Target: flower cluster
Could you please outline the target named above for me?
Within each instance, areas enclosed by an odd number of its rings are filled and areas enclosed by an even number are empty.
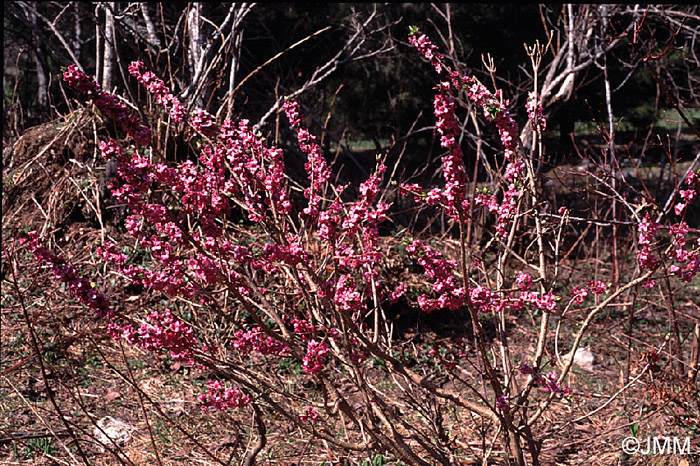
[[[241,195],[250,221],[259,222],[266,218],[270,209],[273,214],[283,215],[291,212],[291,203],[285,188],[283,152],[277,148],[267,146],[262,139],[255,134],[246,119],[236,124],[228,120],[223,123],[220,133],[220,139],[223,145],[222,149],[233,173],[233,179],[226,182],[222,192]]]
[[[506,228],[516,209],[516,202],[520,193],[516,186],[523,173],[523,161],[517,158],[518,126],[511,116],[507,109],[509,103],[507,99],[503,99],[502,91],[498,90],[495,94],[490,93],[484,85],[473,79],[472,85],[468,89],[467,96],[482,109],[485,117],[496,124],[504,149],[504,153],[507,163],[504,175],[504,180],[506,184],[502,200],[499,204],[495,196],[479,197],[474,201],[478,205],[484,205],[497,216],[496,233],[502,237],[506,236]]]
[[[299,416],[303,423],[304,422],[312,422],[317,420],[318,418],[318,414],[314,408],[310,406],[308,406],[305,412]]]
[[[188,112],[177,98],[172,95],[169,89],[162,80],[161,80],[152,72],[147,70],[142,61],[135,61],[130,64],[128,68],[129,73],[137,79],[155,98],[158,103],[169,109],[170,115],[173,121],[177,123],[183,122]]]
[[[34,256],[40,265],[46,263],[52,265],[52,272],[56,280],[66,284],[71,291],[74,297],[80,302],[96,312],[98,317],[102,318],[111,316],[114,312],[107,299],[95,286],[92,282],[86,278],[79,277],[74,266],[67,264],[64,258],[51,253],[47,248],[41,246],[37,231],[30,231],[25,237],[20,239],[20,243],[26,247]]]
[[[518,289],[522,291],[528,291],[532,285],[532,280],[529,274],[522,272],[518,274],[518,275],[515,281],[515,284]]]
[[[557,304],[558,297],[550,292],[545,293],[535,292],[525,292],[520,294],[520,300],[524,303],[528,303],[532,305],[537,309],[549,312],[553,312],[557,310],[558,305]]]
[[[251,400],[249,395],[245,394],[239,389],[235,387],[226,387],[221,381],[209,380],[206,384],[207,388],[207,392],[198,397],[198,401],[201,405],[202,411],[221,411],[228,408],[237,407],[239,408],[247,406]]]
[[[588,290],[593,294],[596,295],[602,295],[607,289],[607,285],[605,284],[601,281],[589,281],[587,285]]]
[[[448,149],[449,153],[442,158],[443,175],[446,183],[444,190],[440,195],[440,200],[444,206],[446,214],[459,221],[460,215],[468,212],[469,206],[465,191],[466,181],[466,173],[463,160],[463,153],[458,139],[459,135],[459,125],[455,115],[455,102],[450,92],[449,83],[440,83],[441,92],[435,96],[434,105],[434,113],[437,119],[436,127],[441,135],[441,146]],[[436,197],[437,193],[434,189],[428,196],[432,198]]]
[[[453,218],[459,219],[458,212],[466,212],[469,205],[464,193],[466,177],[461,149],[457,141],[459,125],[454,114],[454,99],[451,94],[452,90],[467,89],[467,95],[483,112],[487,120],[494,122],[498,129],[507,163],[504,175],[505,184],[503,198],[501,202],[494,196],[481,196],[474,199],[475,204],[484,206],[497,215],[496,233],[502,237],[506,236],[506,228],[516,209],[516,201],[520,193],[517,187],[518,180],[522,177],[524,164],[516,155],[518,142],[518,126],[507,110],[508,100],[503,98],[502,91],[491,92],[475,78],[462,77],[443,62],[443,57],[426,36],[413,31],[408,40],[433,64],[439,74],[445,73],[449,80],[439,84],[438,88],[440,92],[435,98],[434,110],[437,120],[436,127],[441,135],[441,145],[449,150],[449,155],[443,158],[443,169],[446,185],[444,193],[432,191],[425,199],[431,206],[439,200],[445,207],[445,212]],[[539,107],[533,107],[534,115],[544,127],[544,118]],[[422,199],[422,191],[404,186],[403,193],[410,192]]]
[[[587,289],[576,286],[570,291],[572,305],[578,305],[584,302],[587,297],[588,297],[589,293]]]
[[[310,340],[307,345],[307,351],[302,361],[302,368],[304,373],[311,375],[317,375],[323,368],[326,362],[326,355],[330,349],[329,345],[324,340],[320,343],[315,340]]]
[[[291,324],[292,328],[295,334],[300,337],[303,342],[307,342],[311,339],[315,332],[313,325],[306,319],[292,319]]]
[[[530,367],[527,362],[523,362],[520,367],[519,370],[521,374],[529,375],[533,375],[536,384],[534,385],[544,387],[547,392],[552,393],[559,393],[567,397],[570,393],[570,389],[566,384],[558,382],[558,377],[555,371],[552,371],[546,374],[542,374],[538,368]]]
[[[173,315],[169,308],[162,313],[155,311],[147,315],[147,323],[142,323],[137,330],[131,325],[120,326],[114,322],[107,324],[107,331],[115,338],[124,338],[131,344],[137,345],[141,348],[153,351],[159,351],[164,350],[168,351],[173,360],[186,362],[190,364],[195,364],[194,357],[194,350],[198,343],[192,328],[184,322]]]
[[[442,62],[444,55],[439,52],[439,48],[433,44],[428,36],[424,34],[411,34],[409,37],[409,43],[417,48],[421,54],[431,62],[437,73],[441,73],[444,66]]]
[[[691,251],[686,250],[687,240],[687,235],[690,230],[686,222],[683,220],[670,226],[671,243],[667,258],[672,262],[668,269],[671,274],[676,276],[685,282],[690,282],[700,271],[700,255],[697,250]],[[640,248],[637,253],[637,258],[641,269],[656,270],[661,265],[662,261],[654,252],[653,247],[659,228],[659,224],[651,219],[651,213],[647,213],[638,225],[638,244]],[[683,202],[677,203],[674,207],[676,214],[680,216],[684,214],[689,203],[693,201],[700,190],[700,180],[695,172],[689,171],[684,183],[689,189],[680,189],[680,195]],[[651,287],[655,286],[655,281],[650,278],[644,286]],[[700,247],[700,238],[697,243]]]
[[[116,96],[101,90],[100,85],[84,73],[78,69],[77,65],[70,65],[63,74],[63,78],[69,85],[88,97],[91,101],[111,119],[120,124],[123,131],[133,137],[137,144],[146,145],[150,143],[151,129],[141,124],[140,119],[130,114],[126,105],[118,100]]]
[[[695,172],[690,171],[687,176],[685,182],[689,189],[680,189],[679,194],[683,202],[679,202],[674,206],[674,210],[677,215],[680,216],[685,212],[687,205],[693,201],[700,190],[700,180]]]
[[[251,351],[255,351],[263,355],[268,355],[285,356],[289,355],[289,346],[267,334],[265,334],[258,326],[246,331],[242,330],[238,330],[235,334],[232,340],[233,347],[238,350],[242,357],[246,357]]]
[[[177,361],[185,361],[191,364],[194,364],[192,349],[197,343],[193,329],[186,324],[181,320],[175,318],[170,309],[166,309],[163,313],[155,312],[150,313],[147,318],[148,323],[144,323],[139,327],[137,344],[142,348],[155,351],[162,350],[167,350],[172,358]]]
[[[356,284],[352,276],[348,274],[342,274],[337,281],[334,298],[336,306],[341,310],[350,312],[359,310],[362,303],[360,294],[356,289]]]
[[[638,251],[637,256],[641,270],[648,269],[653,270],[657,268],[660,263],[657,257],[655,256],[651,247],[654,237],[658,230],[659,225],[651,219],[651,214],[648,212],[638,225],[639,236],[638,243],[642,248]]]
[[[529,92],[526,107],[528,113],[528,117],[533,124],[537,131],[541,132],[545,130],[546,126],[546,120],[543,114],[543,110],[540,99],[538,94],[534,92]]]
[[[552,371],[544,375],[540,375],[537,379],[537,384],[545,388],[546,391],[550,393],[559,393],[567,397],[570,393],[570,388],[565,384],[557,382],[557,376],[556,372]]]
[[[310,133],[307,128],[302,126],[300,109],[297,100],[290,99],[284,103],[283,109],[289,120],[291,125],[297,132],[297,136],[300,147],[303,152],[307,154],[308,160],[305,167],[311,183],[309,187],[305,189],[304,195],[308,200],[308,205],[303,211],[304,215],[310,218],[316,218],[319,213],[321,198],[324,186],[329,180],[331,176],[331,171],[324,157],[320,147],[316,142],[315,136]]]
[[[195,109],[192,113],[189,121],[193,128],[201,134],[207,137],[215,137],[219,130],[219,129],[210,114],[203,110],[199,109]]]
[[[438,294],[438,298],[432,298],[424,294],[418,297],[418,301],[422,310],[426,312],[431,312],[437,309],[448,308],[452,310],[458,309],[466,304],[466,292],[464,287],[458,287],[452,276],[451,271],[458,265],[455,261],[444,259],[440,253],[435,251],[428,246],[423,244],[420,240],[416,240],[409,245],[406,249],[407,252],[417,258],[418,262],[424,269],[425,275],[434,280],[433,287],[433,291]]]

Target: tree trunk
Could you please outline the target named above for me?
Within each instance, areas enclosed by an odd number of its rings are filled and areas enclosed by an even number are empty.
[[[105,30],[104,50],[103,59],[103,66],[102,87],[107,91],[111,91],[114,85],[114,73],[115,51],[114,52],[115,39],[114,18],[112,12],[116,5],[116,2],[109,2],[104,4],[105,16],[104,30]]]
[[[188,57],[191,80],[201,75],[203,64],[201,59],[203,50],[203,44],[201,34],[201,3],[195,2],[190,5],[190,10],[188,14]],[[193,103],[198,108],[202,108],[203,101],[200,94]]]
[[[46,71],[42,58],[43,54],[38,43],[33,43],[33,48],[32,53],[36,68],[37,82],[38,86],[37,93],[37,104],[38,106],[37,113],[40,114],[47,108],[48,99],[47,98],[47,91],[48,85]],[[35,10],[29,10],[29,19],[35,30],[38,26],[38,20]]]

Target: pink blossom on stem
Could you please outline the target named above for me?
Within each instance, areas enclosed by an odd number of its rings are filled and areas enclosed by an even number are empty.
[[[574,287],[570,293],[571,297],[571,301],[574,305],[578,305],[582,303],[588,296],[588,289],[579,287]]]
[[[308,406],[305,412],[298,417],[303,421],[301,422],[312,422],[317,420],[318,418],[318,414],[314,408],[310,406]]]
[[[531,368],[527,362],[525,361],[526,362],[522,362],[519,368],[519,372],[522,374],[527,375],[536,373],[535,369]]]
[[[337,280],[334,300],[339,309],[346,311],[354,311],[358,310],[361,304],[361,295],[356,289],[356,285],[354,280],[351,275],[343,274]]]
[[[197,344],[193,329],[181,320],[176,318],[168,308],[162,313],[155,311],[148,315],[147,320],[149,322],[141,325],[138,330],[138,335],[137,344],[142,348],[155,351],[160,350],[167,350],[173,359],[179,361],[183,361],[194,364],[193,349]]]
[[[538,376],[537,380],[537,384],[543,386],[547,392],[552,393],[559,393],[567,397],[570,393],[570,388],[565,384],[557,382],[557,376],[556,372],[552,371],[547,374]]]
[[[178,123],[183,121],[187,114],[186,110],[175,96],[173,96],[168,88],[163,81],[158,78],[153,72],[147,70],[142,61],[135,61],[130,64],[128,68],[129,73],[137,79],[154,97],[159,104],[164,106],[169,109],[171,118]]]
[[[409,40],[410,44],[416,47],[422,55],[430,61],[437,73],[441,73],[443,69],[442,60],[445,56],[439,52],[439,49],[436,45],[432,44],[428,36],[424,34],[414,34],[409,36]]]
[[[638,252],[637,256],[640,268],[643,270],[645,269],[654,270],[661,264],[654,254],[649,246],[645,246]]]
[[[321,197],[325,184],[329,181],[331,175],[331,171],[322,153],[320,146],[315,142],[316,138],[306,128],[302,126],[300,108],[298,103],[295,99],[290,99],[285,102],[283,106],[285,113],[290,121],[291,126],[297,131],[297,136],[300,147],[303,152],[307,154],[308,160],[305,165],[311,184],[304,192],[304,196],[308,199],[308,206],[304,209],[303,214],[311,218],[316,218],[319,212]]]
[[[640,222],[638,226],[639,236],[638,244],[644,246],[650,245],[654,238],[654,236],[657,232],[659,227],[658,223],[654,222],[651,218],[651,214],[648,212]]]
[[[507,399],[506,395],[502,394],[496,398],[496,405],[500,410],[504,411],[508,409],[509,407],[508,399]]]
[[[556,311],[557,307],[557,298],[554,294],[550,292],[546,293],[534,292],[525,292],[520,295],[520,299],[524,302],[529,303],[533,305],[538,309],[551,312]]]
[[[327,343],[324,341],[320,343],[315,340],[310,340],[307,345],[307,351],[302,362],[302,369],[304,373],[312,375],[317,375],[323,368],[326,362],[326,355],[330,349]]]
[[[522,272],[518,274],[515,283],[516,287],[522,291],[527,291],[532,285],[532,280],[529,274]]]
[[[607,289],[607,285],[605,284],[601,281],[589,281],[587,285],[587,287],[591,292],[592,293],[596,295],[600,295],[604,293]]]
[[[543,110],[540,99],[538,94],[534,92],[529,92],[526,107],[528,113],[528,117],[538,131],[544,131],[546,127],[546,120],[543,114]]]
[[[113,95],[101,90],[100,86],[90,77],[78,69],[76,65],[70,65],[63,74],[63,78],[68,84],[79,92],[86,95],[92,102],[110,118],[117,122],[127,134],[131,135],[138,144],[145,145],[150,144],[151,129],[141,124],[141,121],[136,117],[131,115],[126,105],[120,101]]]
[[[418,259],[418,263],[424,268],[424,273],[430,278],[434,280],[433,285],[433,291],[439,295],[437,299],[424,295],[419,296],[418,302],[422,310],[426,312],[430,312],[437,309],[447,308],[454,310],[467,304],[466,293],[463,287],[458,287],[453,278],[451,272],[458,264],[454,261],[444,259],[440,253],[425,245],[420,240],[416,240],[407,247],[406,251]]]
[[[289,346],[282,342],[264,333],[259,327],[255,327],[246,331],[241,329],[236,332],[232,341],[233,347],[238,350],[242,357],[246,357],[251,351],[255,351],[263,355],[289,356]]]
[[[28,249],[34,256],[40,264],[49,263],[52,267],[52,271],[54,278],[66,284],[76,300],[95,311],[99,318],[110,317],[114,312],[114,308],[111,307],[106,297],[88,279],[79,277],[74,267],[66,262],[64,258],[53,254],[46,248],[41,245],[37,231],[31,231],[24,237],[20,239],[20,243]]]
[[[398,285],[394,290],[389,293],[389,301],[392,303],[396,303],[399,299],[400,297],[404,295],[407,289],[408,288],[404,285]]]
[[[202,411],[220,411],[234,407],[238,408],[247,406],[251,400],[249,395],[245,394],[239,389],[235,387],[226,387],[221,381],[209,380],[206,384],[207,388],[207,392],[198,397],[198,401],[201,405]]]

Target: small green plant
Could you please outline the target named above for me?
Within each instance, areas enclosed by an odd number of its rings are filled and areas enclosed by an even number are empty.
[[[283,358],[279,363],[279,370],[283,373],[294,375],[299,375],[303,373],[301,363],[297,360],[293,358]]]
[[[128,363],[131,368],[136,368],[141,369],[145,367],[146,366],[146,362],[143,360],[129,360]]]
[[[38,453],[51,455],[55,454],[55,448],[52,442],[52,438],[48,437],[44,437],[40,438],[33,438],[29,439],[27,446],[22,449],[22,453],[24,457],[28,459],[34,457]]]
[[[387,458],[386,458],[381,454],[376,454],[371,461],[369,460],[365,460],[360,463],[360,466],[383,466],[387,464]]]
[[[378,369],[386,369],[386,362],[383,360],[372,355],[371,360],[371,364],[373,368]]]
[[[634,422],[634,423],[630,425],[630,432],[631,436],[636,437],[639,429],[639,422]]]

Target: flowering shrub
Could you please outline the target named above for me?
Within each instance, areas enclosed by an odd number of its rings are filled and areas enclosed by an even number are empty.
[[[78,278],[75,268],[43,248],[34,232],[23,241],[41,264],[51,264],[55,278],[67,284],[75,297],[103,319],[108,333],[144,349],[168,353],[172,359],[205,368],[213,375],[199,401],[203,410],[252,409],[260,431],[265,431],[258,412],[276,412],[306,432],[345,449],[363,451],[374,448],[389,451],[409,464],[425,465],[427,456],[441,463],[454,461],[456,448],[444,434],[441,414],[430,419],[422,414],[425,400],[448,405],[489,421],[515,464],[537,463],[542,444],[533,428],[551,404],[576,395],[576,387],[566,384],[573,357],[544,360],[551,319],[562,319],[573,308],[586,312],[570,348],[573,355],[592,319],[625,291],[638,285],[653,286],[656,278],[675,276],[688,283],[700,270],[698,248],[688,236],[690,230],[682,218],[670,228],[671,241],[664,250],[659,226],[648,212],[638,223],[637,257],[641,274],[627,283],[613,286],[594,279],[562,296],[550,271],[544,240],[544,211],[537,199],[532,162],[520,145],[518,126],[500,89],[491,91],[476,79],[454,72],[427,36],[416,31],[408,38],[441,77],[432,107],[445,156],[441,159],[444,186],[425,191],[417,184],[402,184],[399,191],[420,203],[442,208],[460,235],[459,259],[449,258],[420,239],[409,240],[405,251],[420,267],[432,286],[416,298],[422,311],[465,311],[471,323],[473,347],[448,358],[433,347],[425,356],[439,360],[453,386],[445,389],[409,366],[392,345],[390,330],[382,325],[382,305],[399,300],[408,289],[405,283],[393,288],[380,280],[378,269],[386,252],[381,248],[379,226],[387,217],[390,206],[380,199],[387,167],[379,159],[372,175],[359,186],[357,199],[348,202],[345,187],[333,185],[331,168],[315,138],[305,127],[299,102],[288,100],[282,107],[304,155],[308,184],[303,190],[304,204],[297,216],[286,179],[283,153],[254,132],[247,121],[217,123],[201,109],[188,112],[164,84],[140,62],[133,62],[128,70],[163,106],[172,122],[190,125],[202,138],[197,160],[174,165],[153,162],[146,154],[152,134],[126,107],[73,65],[64,72],[64,80],[120,126],[131,139],[129,145],[109,139],[99,144],[103,158],[116,160],[118,178],[111,187],[113,196],[130,208],[125,230],[150,253],[154,266],[136,265],[117,244],[107,243],[97,248],[98,255],[132,282],[173,298],[187,298],[234,328],[233,337],[219,347],[207,333],[178,317],[173,308],[150,312],[141,324],[127,310],[110,306],[106,298],[87,280]],[[498,131],[504,162],[495,192],[482,191],[470,199],[457,115],[459,96],[465,96]],[[509,354],[505,315],[525,311],[539,315],[540,330],[533,330],[537,347],[519,366]],[[471,209],[495,220],[493,228],[482,227],[485,235],[495,246],[494,271],[481,267],[487,255],[467,248],[464,232],[475,222]],[[302,375],[320,386],[318,396],[290,395],[274,376],[274,368],[290,360],[300,364]],[[372,357],[393,378],[412,418],[405,420],[393,394],[373,384],[367,362]],[[257,245],[240,241],[228,218],[239,210],[258,228]],[[546,126],[537,89],[528,96],[526,108],[532,131],[543,132]],[[700,188],[697,176],[689,172],[674,212],[681,218]],[[520,230],[534,231],[536,254],[520,257],[513,250],[514,236]],[[497,341],[486,338],[482,321],[487,316],[497,322]],[[220,297],[224,294],[235,301],[241,312],[232,312]],[[481,382],[466,369],[478,366]],[[595,305],[583,307],[589,297],[595,297]]]

